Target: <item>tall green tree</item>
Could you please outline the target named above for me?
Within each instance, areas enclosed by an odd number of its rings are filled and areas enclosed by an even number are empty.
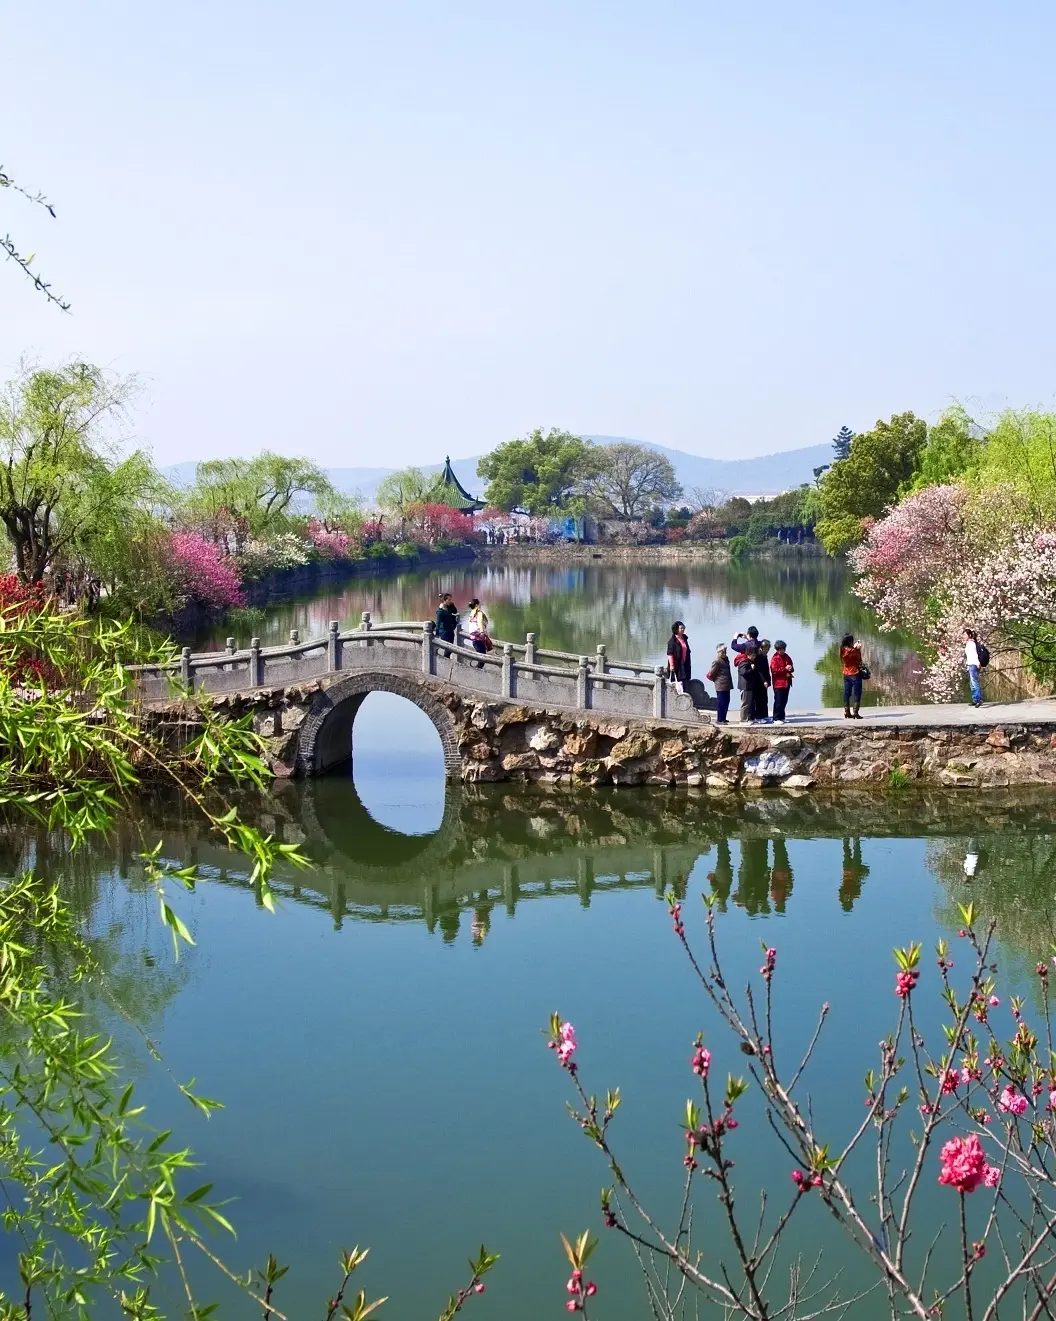
[[[682,492],[671,461],[664,455],[646,446],[628,441],[597,448],[595,473],[582,483],[587,498],[601,514],[628,520],[641,518],[651,508],[677,499]]]
[[[584,484],[594,477],[599,467],[599,448],[570,432],[551,429],[547,434],[538,428],[526,437],[504,442],[478,462],[477,474],[488,483],[483,499],[489,506],[507,511],[518,510],[537,515],[568,509],[580,498]]]
[[[426,475],[420,468],[412,466],[390,474],[379,484],[375,498],[379,508],[390,514],[404,514],[410,506],[434,501],[438,499],[442,485],[439,474]]]
[[[88,546],[99,541],[103,529],[126,525],[161,483],[147,456],[140,451],[125,459],[112,436],[113,423],[120,418],[132,390],[132,382],[109,377],[98,368],[79,362],[52,371],[26,367],[6,388],[0,402],[0,516],[18,572],[25,581],[38,582],[56,562],[88,554]]]
[[[247,540],[284,529],[299,497],[305,497],[314,505],[332,501],[337,493],[323,469],[309,459],[281,456],[268,450],[252,458],[211,459],[198,465],[195,482],[184,498],[182,512],[185,517],[212,529],[217,537],[232,535],[236,552],[241,550]]]
[[[1024,498],[1030,510],[1036,517],[1049,519],[1056,516],[1056,413],[1047,413],[1036,410],[1007,410],[999,416],[981,451],[978,466],[979,481],[990,486],[1007,482]]]
[[[835,461],[845,460],[849,455],[854,434],[849,427],[843,425],[832,442],[833,449],[835,454]]]
[[[926,441],[921,450],[918,467],[911,484],[913,490],[952,481],[976,469],[983,457],[984,439],[982,431],[961,405],[955,405],[945,411],[936,424],[929,429]]]
[[[914,477],[927,436],[926,423],[911,412],[892,416],[889,423],[879,419],[871,431],[855,435],[847,458],[833,464],[820,481],[820,498],[823,517],[817,526],[817,533],[829,554],[837,554],[858,542],[864,534],[864,520],[880,517]]]

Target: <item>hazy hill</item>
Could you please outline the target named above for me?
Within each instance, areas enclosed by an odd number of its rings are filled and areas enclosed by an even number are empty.
[[[750,459],[718,459],[699,456],[657,445],[648,446],[667,456],[673,464],[679,481],[687,490],[696,487],[716,488],[734,494],[754,496],[773,494],[813,480],[813,469],[830,461],[834,455],[830,444],[821,444]],[[359,491],[367,501],[372,499],[380,482],[396,468],[377,467],[334,467],[326,470],[337,489],[351,493]],[[475,474],[480,455],[453,461],[452,466],[462,485],[474,495],[482,494],[483,482]],[[180,485],[190,484],[194,478],[196,463],[186,462],[167,467],[164,474]],[[584,437],[604,445],[628,438],[594,435]],[[422,467],[426,473],[441,470],[442,463]]]

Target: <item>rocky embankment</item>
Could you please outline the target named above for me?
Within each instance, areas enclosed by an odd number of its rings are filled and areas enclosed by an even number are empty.
[[[1056,783],[1056,725],[938,726],[802,726],[770,731],[756,727],[676,726],[628,722],[560,712],[543,713],[516,706],[480,703],[470,706],[456,698],[446,703],[457,721],[464,782],[521,780],[552,784],[688,786],[725,791],[780,787],[790,790],[903,782],[967,788]]]

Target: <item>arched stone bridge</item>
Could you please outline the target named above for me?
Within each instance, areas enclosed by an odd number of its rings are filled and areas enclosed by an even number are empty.
[[[276,775],[321,775],[352,759],[354,718],[368,693],[397,692],[424,711],[440,735],[447,776],[469,782],[505,780],[587,785],[680,785],[722,792],[737,789],[916,782],[954,787],[998,787],[1056,783],[1056,701],[988,705],[983,711],[953,707],[876,708],[864,722],[843,721],[839,712],[799,712],[785,729],[713,725],[702,685],[694,681],[695,698],[667,683],[662,668],[611,660],[603,647],[581,657],[537,648],[531,633],[524,644],[501,643],[486,657],[463,645],[437,642],[431,622],[373,625],[365,614],[358,629],[342,632],[335,621],[326,636],[303,643],[295,633],[283,647],[262,648],[255,638],[248,649],[196,654],[188,650],[166,667],[132,667],[145,704],[164,722],[176,688],[205,693],[233,715],[251,714]],[[191,711],[178,700],[177,726],[185,731]]]
[[[179,660],[164,666],[132,667],[145,699],[152,704],[171,701],[174,688],[206,693],[235,709],[254,709],[259,731],[273,743],[273,761],[298,774],[321,774],[350,760],[353,724],[363,700],[372,692],[393,692],[413,702],[430,718],[441,740],[447,774],[453,778],[463,774],[467,720],[483,700],[511,704],[529,712],[579,711],[628,720],[656,722],[707,722],[706,709],[714,704],[697,682],[692,695],[678,691],[666,680],[664,667],[612,660],[602,645],[589,657],[538,648],[531,632],[523,644],[497,643],[491,653],[482,656],[463,640],[451,645],[435,639],[433,622],[375,624],[365,612],[359,628],[343,632],[335,620],[324,637],[303,642],[294,630],[287,645],[264,648],[257,639],[240,651],[230,638],[224,651],[195,654],[185,647]]]

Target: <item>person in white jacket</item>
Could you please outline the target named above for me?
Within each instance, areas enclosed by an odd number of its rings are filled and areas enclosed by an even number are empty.
[[[982,706],[983,698],[980,677],[980,662],[976,637],[974,631],[966,627],[963,631],[963,636],[966,666],[970,684],[972,705],[977,708]]]

